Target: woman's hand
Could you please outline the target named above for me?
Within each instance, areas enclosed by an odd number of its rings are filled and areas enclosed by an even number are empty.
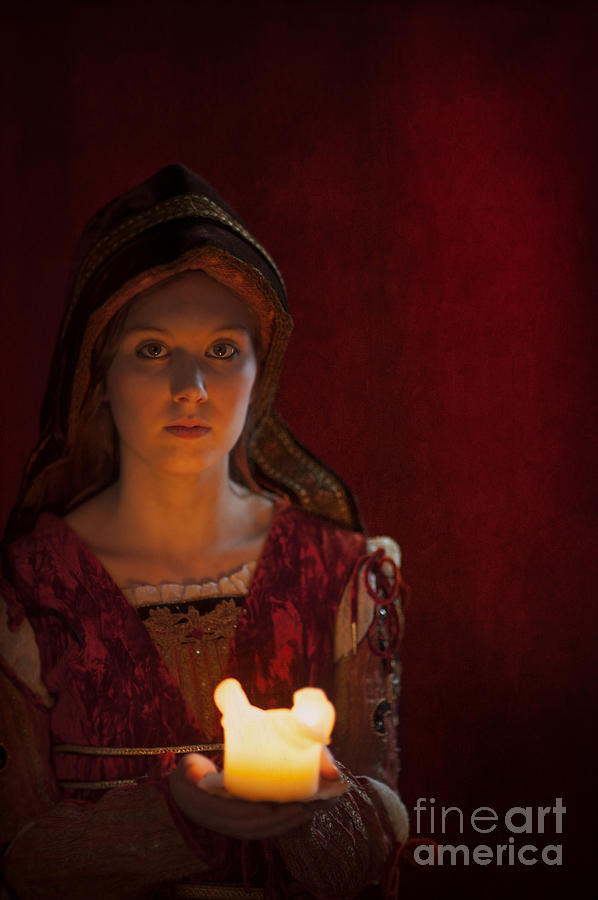
[[[309,821],[317,810],[326,806],[334,800],[320,800],[282,803],[244,800],[240,798],[219,796],[201,788],[201,781],[206,775],[217,776],[218,770],[210,760],[199,754],[189,754],[184,756],[169,777],[171,795],[184,814],[194,823],[226,835],[243,839],[263,839],[281,835]],[[339,774],[333,758],[327,748],[323,748],[320,765],[321,780],[338,782]],[[208,781],[215,781],[213,776]]]

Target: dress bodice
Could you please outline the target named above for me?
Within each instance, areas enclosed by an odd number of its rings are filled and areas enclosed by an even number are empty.
[[[136,609],[153,642],[199,724],[208,742],[216,742],[219,738],[220,715],[213,701],[214,690],[230,667],[230,653],[235,632],[245,612],[245,600],[257,562],[252,561],[219,578],[203,580],[200,584],[180,584],[140,585],[122,589],[122,593]]]

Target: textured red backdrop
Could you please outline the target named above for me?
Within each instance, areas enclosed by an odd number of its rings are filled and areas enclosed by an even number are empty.
[[[595,804],[592,720],[595,574],[596,312],[598,18],[596,4],[567,3],[193,2],[103,4],[91,1],[3,12],[2,167],[2,427],[6,449],[2,472],[2,517],[13,501],[22,462],[35,437],[37,413],[59,315],[70,254],[85,219],[95,208],[171,160],[181,160],[208,178],[236,208],[278,261],[286,277],[296,328],[283,373],[279,407],[301,438],[354,486],[371,533],[393,534],[404,547],[404,573],[413,590],[404,655],[402,715],[403,792],[410,807],[420,796],[470,812],[477,807],[551,806],[559,795],[567,807],[561,836],[549,816],[545,835],[517,835],[515,845],[565,842],[564,866],[451,866],[407,874],[403,896],[563,896],[590,867]],[[469,847],[498,840],[468,830],[461,838]]]

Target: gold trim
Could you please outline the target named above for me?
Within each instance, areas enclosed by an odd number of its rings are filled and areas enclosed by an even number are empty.
[[[64,334],[74,308],[87,282],[112,252],[116,251],[124,244],[150,228],[176,219],[194,216],[218,222],[230,228],[249,243],[262,254],[276,273],[284,289],[284,281],[274,261],[265,249],[249,231],[211,199],[201,194],[184,194],[169,199],[123,221],[97,243],[82,265],[73,290],[72,300],[65,318],[62,333]]]
[[[212,900],[263,900],[264,896],[264,891],[260,888],[250,888],[246,889],[242,886],[232,885],[205,884],[201,885],[197,884],[179,884],[174,886],[173,892],[176,900]]]
[[[302,508],[319,515],[323,515],[347,527],[352,527],[352,519],[346,492],[341,485],[326,468],[324,464],[318,463],[295,442],[275,411],[271,409],[260,425],[250,447],[251,454],[266,476],[285,487],[290,488],[297,497]],[[290,472],[288,466],[283,468],[277,461],[281,447],[285,453],[285,463],[290,459],[296,464],[293,473]]]
[[[137,785],[140,783],[138,779],[119,779],[115,780],[109,780],[89,782],[77,781],[58,781],[58,785],[63,789],[98,790],[102,790],[117,787],[123,787]]]
[[[159,755],[170,752],[177,754],[197,752],[215,752],[223,749],[224,743],[207,743],[199,744],[148,748],[112,747],[97,747],[86,745],[75,745],[67,744],[55,745],[52,749],[52,753],[68,753],[97,756],[146,756]]]

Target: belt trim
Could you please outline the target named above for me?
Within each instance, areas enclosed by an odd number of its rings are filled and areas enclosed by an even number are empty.
[[[78,781],[57,781],[60,788],[67,790],[104,790],[117,787],[124,787],[133,785],[137,785],[148,776],[143,776],[139,779],[123,779],[96,781],[92,782]]]
[[[52,749],[52,753],[76,754],[98,756],[149,756],[160,755],[171,752],[175,754],[182,754],[196,752],[215,752],[223,749],[224,743],[205,743],[174,746],[156,747],[101,747],[97,746],[65,744],[55,745]]]

